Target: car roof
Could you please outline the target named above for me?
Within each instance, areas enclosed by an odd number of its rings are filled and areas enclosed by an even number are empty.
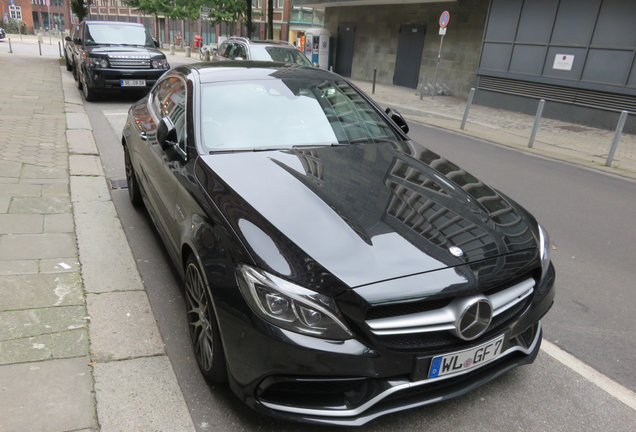
[[[83,23],[94,25],[106,25],[110,24],[111,25],[113,24],[131,26],[144,26],[143,24],[130,22],[116,21],[101,21],[93,20],[95,21],[87,20]]]
[[[281,79],[287,78],[294,79],[342,80],[342,77],[326,70],[312,67],[289,63],[272,62],[264,61],[250,61],[244,60],[234,61],[215,62],[197,63],[181,66],[192,71],[197,71],[201,83],[208,83],[230,81]]]
[[[283,48],[298,49],[294,45],[289,42],[280,40],[252,40],[248,38],[242,37],[232,36],[225,40],[225,42],[241,42],[245,43],[249,45],[277,46]]]

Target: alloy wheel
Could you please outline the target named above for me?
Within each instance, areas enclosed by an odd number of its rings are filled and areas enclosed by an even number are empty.
[[[200,366],[206,372],[212,369],[214,357],[214,333],[210,321],[210,308],[212,307],[205,291],[205,286],[198,268],[195,264],[189,263],[186,270],[185,288],[188,322],[189,329],[195,353]]]

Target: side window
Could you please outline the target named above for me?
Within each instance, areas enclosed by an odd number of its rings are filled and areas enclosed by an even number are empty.
[[[239,57],[245,60],[247,59],[246,47],[242,44],[237,44],[237,47],[236,52],[234,56],[235,58]]]
[[[225,52],[225,57],[229,59],[233,59],[235,57],[236,45],[237,44],[232,43],[228,43],[228,46]]]
[[[185,145],[186,117],[186,88],[184,82],[176,78],[169,78],[165,81],[169,83],[166,88],[168,94],[161,108],[161,117],[169,117],[175,127],[177,134],[179,144],[183,147]]]
[[[218,55],[223,57],[227,57],[228,46],[230,46],[226,43],[222,43],[218,50]]]
[[[151,106],[155,116],[161,119],[163,116],[161,112],[163,106],[167,99],[170,94],[170,88],[171,82],[169,78],[160,82],[151,92]]]

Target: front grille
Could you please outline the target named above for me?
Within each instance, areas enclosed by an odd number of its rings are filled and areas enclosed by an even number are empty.
[[[146,69],[150,68],[150,57],[130,56],[109,56],[109,60],[111,67],[116,68]]]
[[[430,300],[391,304],[375,306],[366,311],[365,320],[369,320],[393,317],[417,313],[443,308],[451,304],[452,298],[445,298],[447,299]]]

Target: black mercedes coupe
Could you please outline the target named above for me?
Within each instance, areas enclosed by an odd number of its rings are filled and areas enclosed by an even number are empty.
[[[187,317],[195,356],[204,377],[212,382],[227,382],[239,398],[259,412],[284,419],[326,424],[359,425],[381,415],[456,397],[518,366],[534,362],[543,337],[540,320],[553,305],[555,276],[547,233],[524,208],[442,157],[408,138],[405,119],[391,108],[385,111],[347,80],[326,70],[283,63],[229,61],[180,66],[162,76],[146,97],[131,107],[122,140],[131,203],[147,208],[184,282]]]

